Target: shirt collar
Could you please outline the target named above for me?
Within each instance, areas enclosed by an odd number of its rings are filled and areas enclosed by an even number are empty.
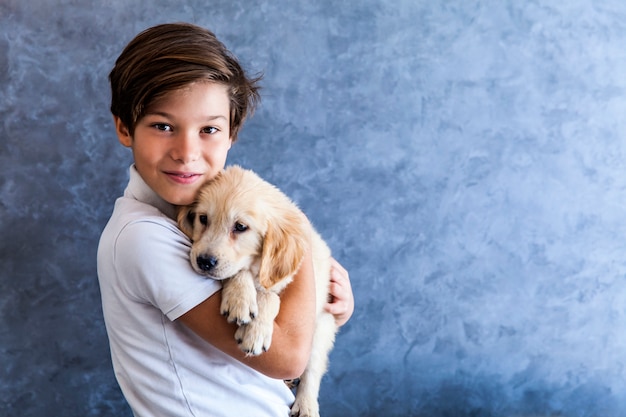
[[[134,164],[129,168],[129,182],[124,194],[125,197],[131,198],[154,207],[171,219],[176,220],[176,207],[164,200],[148,186],[138,172]]]

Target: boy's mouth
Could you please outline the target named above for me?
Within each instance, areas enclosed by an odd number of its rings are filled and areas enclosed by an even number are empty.
[[[165,171],[166,174],[174,176],[185,177],[190,177],[195,176],[200,174],[193,172],[188,172],[170,171]]]
[[[197,173],[177,172],[165,172],[166,175],[172,179],[177,182],[185,183],[189,183],[194,181],[201,176],[201,175]]]

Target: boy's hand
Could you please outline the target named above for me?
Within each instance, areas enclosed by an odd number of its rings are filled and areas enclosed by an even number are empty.
[[[344,325],[349,319],[353,313],[354,309],[354,300],[348,272],[333,258],[331,258],[331,280],[329,290],[329,301],[325,306],[325,310],[333,315],[338,326]]]

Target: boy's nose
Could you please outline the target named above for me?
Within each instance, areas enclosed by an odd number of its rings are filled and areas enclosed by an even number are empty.
[[[200,155],[200,148],[198,139],[194,138],[192,134],[182,133],[177,136],[171,148],[170,154],[173,159],[185,163],[192,162],[198,159]]]

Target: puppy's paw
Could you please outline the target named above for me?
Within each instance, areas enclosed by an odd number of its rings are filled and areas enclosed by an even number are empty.
[[[261,320],[257,319],[245,325],[240,326],[236,332],[235,337],[241,350],[249,356],[257,356],[268,350],[269,350],[272,340],[273,326],[273,322],[265,323]]]
[[[226,317],[229,322],[234,323],[240,326],[249,323],[258,316],[258,307],[256,291],[253,286],[233,280],[223,286],[221,306],[221,314]]]
[[[258,314],[258,308],[256,300],[248,300],[248,301],[229,298],[223,298],[221,305],[221,314],[227,318],[228,322],[235,323],[240,326],[250,323]]]
[[[316,399],[312,399],[304,396],[296,396],[295,402],[292,406],[291,411],[291,417],[320,417],[319,410],[319,406]]]
[[[294,379],[284,380],[284,382],[287,386],[288,388],[292,390],[297,388],[300,382],[300,380],[301,379],[298,378]]]

